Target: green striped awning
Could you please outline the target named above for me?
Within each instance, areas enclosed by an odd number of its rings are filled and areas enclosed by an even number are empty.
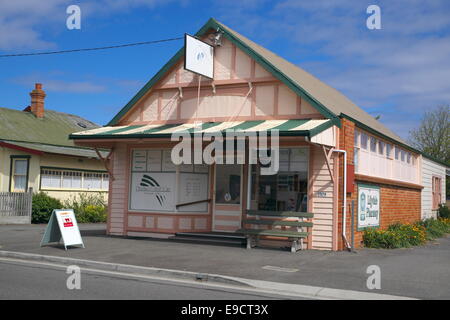
[[[169,137],[173,134],[182,132],[197,133],[207,133],[211,134],[224,133],[228,130],[232,130],[245,133],[278,130],[280,136],[307,136],[311,137],[333,126],[332,120],[326,119],[317,120],[305,119],[292,119],[290,120],[265,120],[243,121],[217,122],[194,123],[172,124],[164,124],[134,125],[105,127],[71,134],[70,139],[105,139],[138,138],[154,138]]]

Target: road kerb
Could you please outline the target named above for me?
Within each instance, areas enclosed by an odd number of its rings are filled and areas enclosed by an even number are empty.
[[[108,271],[113,271],[135,275],[152,276],[162,278],[171,278],[203,282],[224,284],[230,286],[237,286],[244,289],[249,288],[258,289],[284,295],[288,295],[306,297],[317,299],[360,300],[414,300],[414,298],[384,294],[359,291],[337,289],[322,287],[283,283],[249,279],[206,273],[198,273],[190,271],[138,266],[114,263],[71,258],[10,251],[4,251],[0,250],[0,257],[11,258],[23,260],[54,263],[66,265],[75,265],[82,267]]]

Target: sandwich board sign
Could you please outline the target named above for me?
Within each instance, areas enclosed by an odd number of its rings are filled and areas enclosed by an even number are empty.
[[[201,75],[210,79],[213,79],[213,67],[214,47],[207,43],[185,33],[185,55],[184,68],[189,71]]]
[[[66,251],[68,246],[74,246],[81,245],[84,249],[84,245],[81,236],[74,213],[72,209],[55,209],[52,213],[41,242],[41,246],[54,242],[60,242],[62,238]]]

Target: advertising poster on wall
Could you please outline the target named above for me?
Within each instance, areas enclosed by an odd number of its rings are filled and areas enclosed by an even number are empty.
[[[380,224],[380,191],[379,187],[373,186],[368,185],[358,184],[358,230],[363,229],[369,227],[378,227]]]

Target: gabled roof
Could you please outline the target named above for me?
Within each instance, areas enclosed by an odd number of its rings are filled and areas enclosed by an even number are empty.
[[[252,58],[274,76],[284,83],[292,90],[308,102],[327,118],[331,119],[335,125],[340,126],[340,122],[337,117],[343,117],[355,122],[357,126],[397,143],[414,152],[422,154],[429,159],[429,156],[410,146],[400,137],[362,109],[345,96],[335,89],[321,81],[306,71],[282,58],[269,50],[257,44],[216,20],[212,18],[194,35],[201,36],[210,30],[221,30],[224,36]],[[182,58],[184,51],[182,47],[159,71],[156,75],[147,82],[144,86],[114,117],[106,126],[112,126],[117,125],[120,120],[169,70],[173,66]]]
[[[72,140],[68,140],[68,135],[75,132],[90,129],[98,128],[99,126],[92,122],[75,115],[49,110],[45,110],[44,118],[38,118],[31,112],[17,110],[4,108],[0,108],[0,140],[4,140],[25,142],[40,143],[52,145],[76,147]]]
[[[304,70],[282,58],[238,33],[225,25],[212,18],[196,33],[196,36],[201,36],[211,29],[219,29],[223,32],[225,37],[249,55],[268,71],[284,83],[295,92],[310,103],[320,112],[326,117],[332,119],[338,116],[346,115],[370,127],[388,137],[402,143],[406,143],[400,137],[387,128],[373,117],[357,106],[340,92],[324,83]],[[128,112],[137,101],[159,80],[163,77],[166,73],[183,55],[183,49],[180,49],[169,61],[130,101],[107,125],[116,125],[123,115]]]

